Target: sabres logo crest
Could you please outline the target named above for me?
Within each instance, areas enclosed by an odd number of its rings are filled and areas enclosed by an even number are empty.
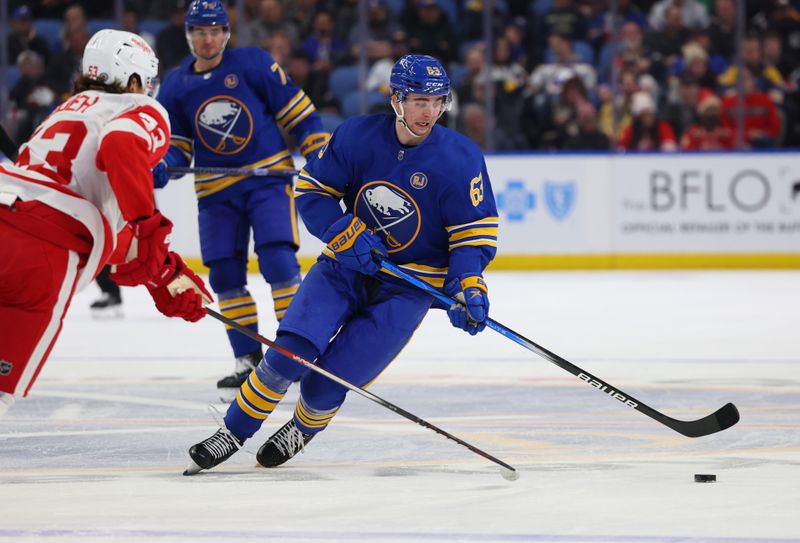
[[[362,187],[357,196],[355,204],[355,214],[364,220],[368,227],[384,239],[389,253],[397,252],[407,247],[417,238],[421,225],[421,217],[418,205],[408,193],[386,181],[381,181],[368,182]]]
[[[198,109],[195,118],[195,126],[198,138],[205,147],[216,153],[226,155],[236,154],[244,148],[250,140],[253,132],[253,122],[251,113],[242,101],[230,96],[215,96],[205,101]]]

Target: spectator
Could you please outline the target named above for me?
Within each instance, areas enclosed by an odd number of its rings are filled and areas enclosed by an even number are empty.
[[[577,134],[579,130],[578,123],[578,111],[589,102],[587,90],[580,78],[574,76],[564,83],[562,92],[558,102],[547,112],[547,116],[544,120],[544,125],[538,146],[544,148],[554,150],[562,148],[569,137]]]
[[[34,51],[22,51],[18,56],[16,64],[19,70],[20,78],[12,88],[9,95],[12,109],[11,115],[16,125],[14,141],[18,147],[29,139],[33,131],[45,118],[53,108],[56,96],[52,89],[47,85],[44,79],[45,66],[43,57]]]
[[[640,91],[637,79],[637,74],[631,70],[623,70],[619,73],[617,94],[613,94],[611,88],[607,85],[599,85],[598,90],[598,96],[600,100],[600,105],[598,116],[601,130],[611,139],[616,141],[622,130],[630,124],[632,119],[631,108],[634,94]]]
[[[463,5],[464,9],[458,22],[458,32],[461,39],[465,43],[483,40],[484,34],[484,13],[483,0],[465,0]],[[492,2],[491,26],[490,31],[493,38],[502,34],[505,25],[506,15],[506,10],[503,0],[486,0]],[[524,25],[528,26],[528,21],[525,19]],[[456,23],[451,20],[451,24]]]
[[[621,69],[624,59],[631,59],[635,61],[635,66],[630,66],[640,73],[650,73],[660,80],[663,73],[663,68],[660,63],[655,63],[651,60],[653,56],[645,42],[642,28],[634,22],[626,22],[620,28],[618,38],[606,44],[600,52],[599,67],[599,78],[603,81],[610,81],[614,68]]]
[[[680,80],[676,87],[670,89],[662,118],[672,126],[675,132],[677,140],[680,140],[685,131],[691,126],[698,122],[697,104],[699,103],[698,99],[700,88],[695,78],[686,73]]]
[[[186,6],[186,0],[176,0],[173,4],[172,12],[169,18],[169,22],[168,26],[161,30],[156,37],[156,50],[159,60],[159,71],[162,76],[172,68],[178,65],[183,58],[190,54],[190,51],[186,37],[184,22]]]
[[[311,62],[313,71],[327,76],[335,66],[344,62],[347,56],[347,47],[345,42],[334,36],[334,20],[332,14],[327,11],[318,11],[313,19],[313,30],[303,44],[303,49]],[[312,103],[316,103],[312,97]]]
[[[74,33],[82,31],[88,35],[88,18],[85,10],[81,4],[76,3],[71,5],[64,11],[63,20],[63,24],[60,32],[60,36],[62,44],[62,49],[66,50],[69,46],[68,43]],[[82,49],[79,56],[82,56]]]
[[[8,37],[8,46],[9,62],[13,62],[17,60],[20,54],[24,51],[29,50],[37,53],[46,65],[50,58],[51,52],[48,43],[45,38],[38,36],[33,21],[31,10],[27,5],[21,5],[15,9],[12,15],[10,23],[10,31]]]
[[[768,93],[776,103],[782,103],[784,98],[785,83],[779,71],[773,66],[766,66],[764,63],[760,37],[756,34],[751,33],[746,36],[742,43],[742,61],[745,67],[757,75],[757,88]],[[738,74],[738,65],[731,65],[726,71],[719,76],[718,81],[723,88],[725,94],[736,92],[736,85]]]
[[[592,19],[588,33],[588,39],[597,50],[599,50],[610,41],[617,29],[621,28],[627,24],[632,23],[641,29],[645,29],[648,24],[646,15],[635,5],[629,0],[617,0],[617,17],[615,21],[614,14],[611,9],[604,9]]]
[[[646,38],[647,47],[652,53],[651,58],[656,62],[662,64],[669,72],[681,55],[681,50],[688,38],[689,32],[684,23],[682,12],[678,6],[671,5],[665,9],[664,22],[659,29],[651,29]]]
[[[487,73],[485,57],[485,44],[478,42],[470,47],[464,55],[464,67],[465,71],[464,75],[456,88],[456,92],[459,102],[466,103],[476,101],[473,92],[473,85],[478,84],[482,84],[486,81]]]
[[[666,12],[672,6],[679,8],[681,13],[682,19],[685,26],[690,29],[703,29],[708,27],[709,23],[709,18],[706,6],[697,0],[661,0],[652,6],[649,16],[650,27],[655,30],[662,30],[666,22]]]
[[[67,42],[64,50],[53,58],[46,71],[46,84],[57,93],[56,101],[63,101],[66,94],[70,93],[73,83],[80,69],[83,51],[89,38],[87,28],[83,26],[76,26],[67,36]]]
[[[685,75],[696,80],[701,87],[705,87],[715,91],[717,87],[718,74],[713,71],[710,66],[707,52],[698,44],[694,42],[688,42],[682,49],[682,57],[680,61],[675,64],[673,71],[675,77],[680,78]]]
[[[744,118],[744,130],[743,139],[746,146],[760,148],[777,146],[781,132],[781,120],[777,108],[769,95],[757,88],[757,73],[750,68],[743,70],[744,110],[742,114]],[[722,99],[722,121],[727,126],[735,128],[737,124],[736,120],[739,113],[737,95],[735,91]]]
[[[323,6],[319,5],[318,0],[294,0],[286,4],[284,16],[285,20],[296,28],[301,39],[307,38],[311,33],[315,17],[319,11],[326,11],[330,14],[329,10]]]
[[[730,63],[736,53],[736,43],[735,39],[737,24],[737,8],[734,0],[714,0],[715,13],[708,31],[710,37],[711,47],[711,52],[722,56],[726,61]]]
[[[407,11],[404,21],[404,26],[407,35],[410,54],[426,54],[434,56],[446,64],[455,59],[457,51],[457,45],[453,28],[436,0],[414,0],[414,11]]]
[[[532,50],[528,59],[535,63],[542,61],[550,37],[557,34],[563,36],[571,42],[588,40],[588,24],[583,14],[574,4],[574,0],[553,0],[552,9],[541,18],[531,17],[532,25],[530,33]]]
[[[593,105],[588,102],[584,102],[578,109],[577,126],[578,130],[576,134],[571,134],[566,138],[563,148],[566,150],[590,150],[605,151],[610,148],[610,140],[599,128],[597,113]]]
[[[697,106],[698,122],[689,127],[681,138],[681,148],[685,150],[702,150],[707,151],[735,149],[734,131],[729,127],[722,124],[721,115],[721,99],[711,91],[705,90],[701,94]]]
[[[259,47],[268,49],[270,38],[276,33],[280,32],[286,35],[292,43],[298,39],[298,32],[296,27],[284,20],[284,8],[279,0],[261,0],[258,7],[258,18],[243,24],[239,36],[238,45]]]
[[[133,10],[129,4],[123,12],[121,29],[138,35],[148,43],[151,47],[155,49],[156,38],[152,33],[140,30],[139,25],[140,23],[138,11]]]
[[[521,17],[517,17],[505,26],[502,35],[508,40],[511,51],[511,60],[519,64],[523,67],[527,65],[527,53],[526,42],[527,38],[526,33],[527,21]]]
[[[787,81],[792,72],[796,66],[796,62],[791,62],[783,52],[783,41],[780,35],[775,31],[770,30],[764,33],[762,40],[762,51],[763,63],[766,71],[772,71],[769,69],[774,68],[779,72],[783,81]]]
[[[752,25],[761,32],[774,31],[781,35],[783,40],[783,49],[790,58],[800,58],[800,13],[789,0],[773,0],[773,2],[759,2],[760,5],[768,5],[752,18]]]
[[[348,44],[352,57],[359,58],[361,44],[366,42],[366,53],[370,62],[374,62],[382,58],[387,58],[393,56],[393,42],[405,39],[405,31],[391,16],[385,0],[366,0],[368,4],[368,11],[366,36],[362,36],[360,27],[356,25],[352,27],[348,37]]]
[[[571,41],[568,36],[556,33],[547,38],[549,45],[553,52],[554,59],[552,63],[542,63],[534,70],[529,79],[530,90],[534,94],[537,107],[543,107],[546,102],[556,102],[561,94],[563,82],[576,75],[581,78],[586,88],[594,88],[597,80],[596,72],[591,65],[581,62],[574,54]]]
[[[655,103],[651,95],[645,92],[637,92],[632,98],[631,110],[633,119],[630,125],[622,131],[618,145],[618,149],[625,151],[674,151],[677,147],[674,132],[669,124],[657,118]]]
[[[287,63],[291,55],[291,41],[288,35],[281,31],[276,31],[270,35],[266,42],[265,48],[272,56],[275,62],[282,66]]]
[[[335,109],[335,100],[329,89],[327,74],[312,70],[311,58],[302,50],[298,50],[293,53],[286,66],[287,73],[294,83],[304,91],[318,111],[329,110]]]

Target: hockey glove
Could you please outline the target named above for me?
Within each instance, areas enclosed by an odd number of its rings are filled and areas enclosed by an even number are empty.
[[[157,211],[150,217],[129,224],[134,232],[124,263],[113,267],[109,278],[120,286],[133,286],[152,281],[158,282],[158,278],[163,275],[163,269],[167,260],[169,240],[173,225],[171,221]]]
[[[164,188],[168,183],[171,180],[179,178],[183,176],[183,174],[169,174],[167,170],[168,167],[165,161],[161,160],[152,170],[153,180],[153,185],[155,189]]]
[[[177,253],[169,252],[169,269],[173,272],[170,279],[160,285],[154,283],[147,283],[146,287],[150,293],[158,310],[163,314],[169,317],[180,317],[190,322],[198,321],[208,313],[203,305],[213,302],[213,300],[202,279],[188,267]]]
[[[474,335],[482,331],[485,327],[489,309],[488,290],[482,277],[476,274],[475,276],[467,276],[462,279],[454,278],[445,285],[445,293],[456,299],[458,303],[453,304],[447,311],[452,325]]]
[[[320,239],[327,244],[327,248],[334,253],[336,261],[348,268],[367,275],[373,275],[381,268],[372,258],[373,247],[386,256],[388,251],[378,237],[367,229],[365,224],[361,219],[350,214],[346,214],[330,226]]]

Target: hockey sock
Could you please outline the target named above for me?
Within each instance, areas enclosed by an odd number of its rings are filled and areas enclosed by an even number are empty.
[[[273,349],[269,349],[262,361],[250,375],[238,392],[235,401],[231,403],[224,419],[227,428],[239,439],[247,439],[257,432],[260,427],[282,398],[291,383],[307,371],[305,367],[285,357]],[[277,336],[276,343],[288,350],[308,360],[315,360],[320,353],[307,339],[288,333]]]
[[[294,245],[287,243],[271,243],[256,248],[260,270],[266,281],[271,285],[275,311],[277,321],[281,320],[295,293],[300,282],[300,268],[296,257]]]
[[[280,322],[299,287],[301,278],[299,274],[289,280],[284,282],[271,284],[276,318]]]
[[[285,379],[267,365],[262,363],[249,376],[239,389],[234,402],[230,405],[224,419],[226,427],[238,438],[243,440],[252,437],[275,408],[283,397],[291,382]]]
[[[301,395],[297,402],[294,414],[294,418],[295,424],[300,431],[305,434],[313,434],[324,430],[338,410],[338,406],[332,409],[326,410],[321,410],[315,409],[309,406]]]
[[[245,287],[218,293],[220,311],[222,315],[233,320],[242,325],[247,327],[256,332],[258,331],[258,318],[256,305],[253,298]],[[225,327],[236,359],[260,349],[260,343],[227,326]]]

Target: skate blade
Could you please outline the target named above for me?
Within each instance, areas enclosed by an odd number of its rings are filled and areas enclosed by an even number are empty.
[[[121,309],[117,308],[105,308],[101,309],[91,309],[91,318],[98,320],[113,320],[120,319],[124,318],[124,314]]]
[[[196,474],[203,470],[203,468],[202,468],[193,461],[190,461],[190,465],[184,470],[183,475],[186,476],[191,476]]]

